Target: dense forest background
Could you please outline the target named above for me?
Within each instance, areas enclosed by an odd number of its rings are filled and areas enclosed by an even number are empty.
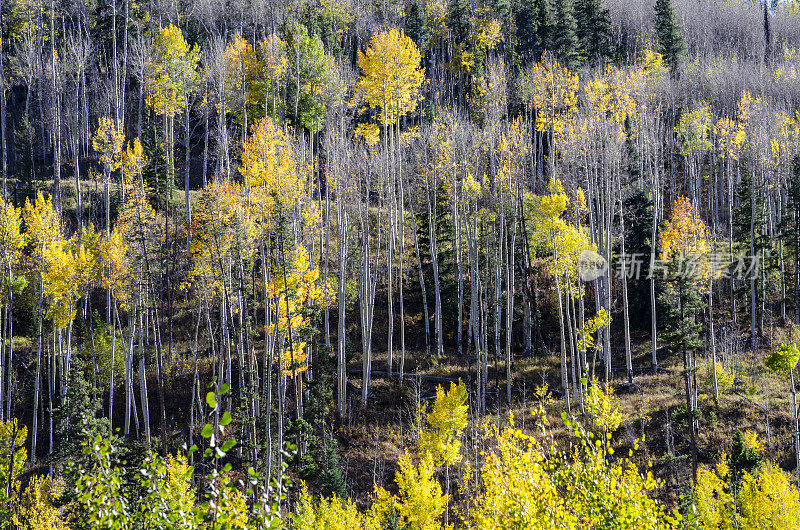
[[[800,434],[795,380],[800,322],[800,3],[747,0],[148,0],[3,0],[0,4],[0,270],[0,526],[27,528],[666,528],[800,528]]]

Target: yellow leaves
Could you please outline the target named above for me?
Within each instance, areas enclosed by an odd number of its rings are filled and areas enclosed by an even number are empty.
[[[14,418],[8,421],[0,422],[0,482],[5,485],[0,489],[0,505],[3,509],[5,515],[19,503],[18,495],[20,487],[20,482],[19,478],[25,467],[27,459],[26,441],[27,435],[27,427],[18,424],[18,420]]]
[[[431,412],[427,414],[427,421],[430,427],[421,433],[420,448],[421,452],[430,454],[435,464],[453,465],[461,460],[460,450],[462,433],[467,424],[467,417],[468,405],[466,404],[468,396],[466,387],[462,381],[457,385],[451,382],[450,389],[445,393],[441,386],[437,387],[435,402]]]
[[[287,68],[287,59],[286,44],[275,32],[259,42],[259,46],[263,59],[263,67],[267,78],[273,83],[279,82],[283,77]]]
[[[683,114],[679,120],[675,128],[675,132],[681,136],[683,141],[683,149],[686,154],[700,154],[709,150],[713,147],[709,139],[709,132],[711,128],[712,119],[709,107],[707,103],[703,102],[697,108]]]
[[[781,59],[776,65],[773,71],[773,79],[778,82],[790,83],[796,80],[800,77],[800,50],[784,44],[782,50]]]
[[[482,189],[480,183],[475,179],[471,173],[468,173],[463,182],[463,196],[465,201],[470,202],[476,201],[480,197]]]
[[[231,289],[232,268],[239,260],[248,261],[252,259],[259,232],[252,214],[254,208],[251,204],[245,189],[240,183],[222,181],[212,183],[203,189],[195,211],[190,229],[192,234],[191,250],[193,266],[188,279],[205,297],[210,297],[226,288]]]
[[[388,31],[381,31],[375,36],[371,45],[358,53],[358,63],[362,73],[357,87],[371,108],[381,108],[380,121],[384,126],[394,124],[399,117],[415,110],[419,100],[419,89],[424,79],[424,69],[420,66],[421,54],[415,43],[400,30],[394,28]]]
[[[668,73],[668,69],[663,62],[663,55],[655,50],[650,46],[644,47],[644,49],[639,59],[639,66],[648,77],[653,78],[660,78],[664,76]]]
[[[480,48],[485,51],[489,51],[495,48],[502,38],[502,25],[500,21],[496,19],[491,19],[479,25],[479,27],[475,39]]]
[[[127,288],[130,280],[129,276],[131,272],[128,261],[128,250],[124,232],[124,228],[118,225],[110,234],[108,239],[100,244],[100,255],[104,265],[101,280],[101,284],[104,288],[109,289],[114,292],[115,296],[125,306],[129,297],[129,292]]]
[[[76,303],[88,289],[90,285],[98,279],[100,246],[99,238],[92,225],[67,240],[56,240],[48,243],[44,249],[45,268],[42,274],[45,295],[50,299],[51,303],[48,313],[53,320],[57,328],[62,329],[67,327],[75,317]]]
[[[780,110],[775,113],[774,119],[776,131],[775,135],[771,142],[770,148],[773,159],[781,160],[782,158],[787,160],[796,153],[800,144],[800,112],[796,111],[792,114],[784,110]]]
[[[145,82],[148,93],[147,104],[153,109],[156,114],[172,116],[185,108],[187,94],[192,91],[199,81],[199,75],[196,69],[200,58],[200,50],[197,45],[190,48],[179,28],[171,24],[155,32],[154,51],[154,59],[152,63]]]
[[[551,130],[556,133],[560,132],[566,122],[572,115],[576,107],[579,82],[578,76],[559,64],[552,53],[546,52],[543,56],[541,62],[534,63],[520,80],[520,94],[526,103],[539,111],[536,123],[537,130],[541,132]]]
[[[738,160],[742,151],[743,146],[746,140],[746,133],[739,123],[726,117],[721,117],[714,126],[713,132],[717,140],[719,156],[723,158],[728,157],[733,160]]]
[[[361,530],[367,523],[364,516],[359,512],[355,504],[346,499],[340,499],[335,496],[328,498],[322,498],[316,503],[304,484],[301,491],[297,517],[294,517],[293,526],[296,530]]]
[[[285,49],[281,49],[280,44],[270,39],[263,43],[268,47],[266,51],[274,53],[266,58],[270,62],[262,66],[258,58],[254,47],[237,32],[223,52],[224,64],[224,78],[227,107],[242,117],[246,105],[248,109],[254,104],[261,104],[264,99],[263,91],[262,74],[265,68],[268,76],[275,75],[281,75],[286,62]]]
[[[602,384],[596,379],[592,379],[591,383],[588,387],[586,393],[586,405],[595,417],[598,424],[606,431],[610,433],[616,430],[622,422],[627,419],[627,415],[620,410],[620,400],[614,395],[613,390],[608,384]]]
[[[362,138],[370,147],[374,147],[380,140],[380,128],[375,124],[360,124],[355,128],[354,135],[356,139]]]
[[[25,234],[28,242],[33,248],[33,258],[38,262],[42,262],[44,247],[60,237],[60,223],[58,212],[54,209],[50,196],[46,198],[39,189],[33,204],[27,197],[23,210],[23,217],[26,228]]]
[[[588,81],[584,87],[587,99],[598,115],[603,117],[610,123],[616,125],[619,136],[624,135],[624,126],[626,119],[635,112],[636,104],[634,93],[637,87],[636,71],[629,73],[610,64],[605,70],[603,75]]]
[[[272,280],[266,286],[269,304],[275,322],[267,327],[266,332],[275,335],[278,352],[277,359],[284,375],[294,377],[308,368],[306,363],[307,357],[306,343],[300,340],[310,324],[308,309],[323,302],[335,298],[330,286],[322,284],[319,280],[319,270],[311,265],[308,253],[303,245],[298,245],[295,249],[290,263],[283,267],[276,268],[272,276]]]
[[[737,103],[737,118],[743,128],[746,127],[750,119],[759,109],[761,102],[759,98],[754,98],[749,91],[743,91],[740,98]]]
[[[698,526],[703,529],[734,529],[734,520],[738,523],[736,528],[748,529],[775,528],[797,528],[800,523],[800,503],[798,489],[792,484],[791,477],[779,468],[770,464],[764,466],[753,475],[745,472],[736,495],[731,495],[731,489],[724,479],[729,477],[728,467],[724,460],[716,468],[716,472],[704,467],[699,468],[693,495]]]
[[[100,162],[105,168],[108,174],[118,169],[122,166],[122,157],[121,157],[124,141],[124,134],[119,125],[112,118],[106,117],[101,117],[98,123],[98,127],[92,138],[92,144],[93,148],[99,155]]]
[[[18,508],[15,517],[15,524],[29,530],[59,530],[68,528],[61,515],[62,509],[58,506],[65,488],[63,479],[59,477],[52,479],[46,476],[33,476],[20,496]]]
[[[541,447],[536,441],[522,434],[512,427],[506,427],[496,435],[496,447],[486,453],[481,472],[481,477],[484,493],[473,497],[473,505],[470,512],[478,528],[511,529],[527,528],[548,529],[577,527],[578,519],[569,512],[558,490]]]
[[[746,447],[754,451],[760,452],[764,450],[764,446],[763,442],[758,439],[757,433],[751,430],[746,430],[744,433],[744,443]]]
[[[444,511],[448,497],[442,493],[441,487],[438,482],[433,476],[435,468],[431,455],[427,453],[422,454],[416,467],[411,456],[407,451],[400,458],[398,462],[399,468],[394,478],[399,491],[397,497],[393,497],[381,488],[376,488],[377,504],[383,504],[386,509],[393,506],[396,511],[401,527],[411,530],[438,530],[442,528],[439,518]]]
[[[305,192],[305,180],[298,171],[290,143],[283,132],[269,117],[265,117],[252,127],[250,136],[244,145],[242,156],[242,165],[240,169],[245,184],[251,191],[255,218],[264,223],[275,207],[295,207]]]
[[[566,222],[563,216],[569,207],[570,200],[561,183],[558,179],[551,179],[548,195],[538,196],[526,194],[526,210],[527,222],[531,225],[530,236],[530,244],[537,250],[546,252],[551,255],[548,264],[548,270],[557,280],[568,279],[571,285],[577,279],[579,255],[585,250],[596,250],[589,240],[583,229],[572,224]]]
[[[122,166],[126,177],[135,176],[140,176],[146,163],[146,158],[143,151],[142,145],[139,138],[135,138],[133,142],[129,142],[127,147],[122,154]]]
[[[739,510],[739,521],[742,529],[751,530],[765,528],[765,522],[769,528],[787,529],[800,527],[800,503],[798,490],[792,483],[791,477],[775,465],[766,465],[754,476],[746,474],[737,499],[737,503]]]
[[[598,310],[596,317],[587,319],[581,331],[578,342],[578,347],[582,352],[586,352],[595,348],[596,348],[595,336],[598,330],[611,324],[611,315],[604,307]]]
[[[0,259],[2,259],[2,266],[5,276],[10,275],[14,268],[18,263],[22,256],[22,250],[25,245],[26,241],[25,235],[21,232],[22,218],[22,210],[15,208],[11,202],[6,202],[0,199]],[[11,286],[5,286],[6,289]]]
[[[675,203],[669,218],[665,223],[661,231],[660,241],[661,251],[661,259],[668,261],[675,259],[690,258],[696,260],[698,267],[696,280],[701,281],[708,278],[711,271],[708,256],[712,249],[710,239],[707,228],[689,199],[685,197],[679,197]]]
[[[735,374],[725,369],[722,363],[717,361],[715,366],[712,360],[703,364],[703,375],[702,380],[706,388],[713,389],[714,381],[714,370],[716,365],[717,387],[719,392],[722,393],[727,392],[733,385],[735,378]]]

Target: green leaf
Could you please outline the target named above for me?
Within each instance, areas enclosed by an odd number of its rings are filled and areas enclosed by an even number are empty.
[[[210,408],[215,409],[217,408],[217,403],[215,393],[211,391],[207,393],[206,400],[207,403]]]
[[[236,445],[236,440],[228,440],[222,445],[222,450],[227,453],[231,449]]]
[[[203,428],[201,435],[205,438],[209,438],[212,436],[213,432],[213,428],[210,424],[206,424]]]
[[[221,388],[219,392],[220,395],[224,394],[230,390],[230,384],[228,383],[224,383],[221,387]]]
[[[223,415],[222,419],[220,421],[220,425],[225,426],[226,426],[231,423],[232,419],[231,413],[227,412],[226,411]]]

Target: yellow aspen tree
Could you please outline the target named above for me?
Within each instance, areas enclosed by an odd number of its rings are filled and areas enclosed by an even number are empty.
[[[197,67],[201,54],[200,48],[196,45],[190,47],[179,28],[171,24],[154,32],[154,59],[151,64],[145,83],[148,93],[147,102],[156,114],[165,116],[165,138],[168,143],[167,153],[168,163],[167,188],[171,197],[175,177],[174,142],[174,116],[181,112],[188,112],[188,96],[199,85],[200,77]],[[186,198],[187,220],[191,217],[188,194],[188,180],[186,186]]]
[[[6,408],[6,403],[12,403],[13,377],[6,376],[13,373],[14,348],[13,337],[12,303],[15,292],[19,293],[27,283],[24,275],[15,276],[21,262],[23,248],[25,244],[25,237],[21,230],[22,223],[21,210],[14,207],[12,203],[0,199],[0,253],[2,280],[0,291],[0,320],[3,324],[0,330],[0,422],[4,419],[10,408]]]
[[[441,386],[437,387],[436,399],[432,409],[426,416],[428,427],[422,431],[419,446],[421,453],[429,454],[435,466],[444,465],[446,482],[445,489],[446,497],[449,501],[450,487],[450,466],[460,462],[462,457],[460,452],[463,432],[468,422],[468,407],[467,403],[468,396],[465,384],[459,381],[458,385],[452,382],[450,388],[446,393]],[[449,522],[449,502],[446,501],[445,514],[445,527]]]
[[[105,222],[106,236],[110,233],[111,228],[110,215],[110,178],[112,173],[122,167],[122,157],[124,141],[124,135],[120,127],[112,118],[106,117],[101,117],[98,123],[98,127],[92,138],[92,145],[94,150],[98,153],[100,162],[104,169],[104,191],[105,213]]]
[[[272,119],[267,117],[256,123],[252,128],[250,136],[244,144],[241,160],[242,164],[239,170],[246,186],[251,194],[256,217],[265,221],[276,208],[294,209],[298,207],[305,192],[306,182],[304,176],[299,172],[291,144],[281,128],[277,127]]]
[[[698,261],[697,276],[692,279],[701,284],[708,278],[711,270],[708,260],[712,248],[710,237],[706,226],[695,209],[691,201],[685,197],[679,197],[673,206],[669,219],[665,222],[660,234],[660,240],[661,258],[666,261],[682,257],[690,257]]]
[[[562,386],[569,407],[569,380],[567,368],[567,317],[564,307],[568,310],[570,297],[577,298],[583,295],[583,289],[579,279],[579,261],[587,254],[596,255],[597,247],[590,242],[585,230],[567,221],[564,216],[570,207],[570,199],[559,179],[551,179],[547,195],[533,195],[529,193],[525,196],[527,217],[526,222],[530,227],[527,243],[530,249],[531,255],[545,254],[545,267],[554,280],[557,299],[561,338],[561,354]],[[582,395],[577,385],[575,391],[582,407]],[[573,373],[574,385],[578,384],[578,377]],[[573,341],[571,336],[569,342],[571,348]]]
[[[242,137],[244,142],[248,131],[249,120],[258,118],[260,112],[256,112],[257,107],[263,100],[263,85],[261,73],[262,67],[259,61],[254,47],[237,32],[224,50],[225,66],[225,81],[226,105],[240,122],[242,127]]]
[[[529,110],[535,114],[535,125],[537,131],[549,134],[551,141],[556,136],[560,136],[575,112],[579,85],[579,77],[567,68],[559,64],[554,55],[546,51],[540,62],[534,63],[528,68],[520,78],[518,86],[521,98]],[[552,152],[549,158],[549,165],[552,177],[555,167],[555,160]],[[538,152],[542,151],[540,144]]]
[[[0,480],[4,486],[0,488],[0,526],[5,527],[11,526],[15,519],[14,514],[19,503],[19,494],[21,486],[20,478],[27,462],[27,452],[25,448],[27,435],[27,427],[19,424],[15,418],[0,423]]]
[[[424,68],[420,67],[421,56],[416,44],[399,29],[395,28],[388,31],[378,32],[370,46],[358,53],[358,63],[362,72],[358,87],[367,103],[373,108],[380,108],[380,122],[385,126],[394,124],[399,117],[415,110],[419,101],[419,89],[424,79]]]
[[[26,228],[25,234],[29,250],[29,257],[32,267],[38,274],[37,340],[37,359],[34,392],[34,408],[38,410],[40,393],[43,328],[44,283],[43,273],[46,266],[45,251],[49,246],[60,239],[61,235],[60,219],[50,197],[45,197],[40,190],[32,204],[28,198],[23,208],[23,218]],[[31,433],[31,460],[35,461],[37,451],[38,413],[33,418]]]
[[[310,324],[310,317],[305,310],[317,304],[325,298],[325,287],[319,280],[319,270],[311,265],[308,252],[302,245],[298,245],[294,252],[294,258],[289,266],[276,269],[272,276],[272,280],[267,287],[272,309],[277,319],[266,331],[271,334],[276,334],[279,338],[277,342],[278,358],[282,374],[293,378],[309,368],[306,362],[308,355],[305,342],[300,339]]]
[[[278,97],[280,84],[286,74],[288,62],[286,44],[276,33],[272,33],[259,43],[259,50],[262,57],[262,62],[264,75],[268,88],[265,92],[265,116],[271,116],[273,120],[278,120]]]
[[[387,260],[388,278],[388,314],[387,346],[388,356],[387,365],[390,376],[393,370],[394,300],[393,265],[397,252],[395,241],[399,241],[400,273],[402,278],[402,253],[405,233],[404,198],[400,133],[400,117],[415,110],[420,100],[419,90],[424,78],[424,68],[420,67],[421,55],[415,43],[399,29],[393,28],[375,35],[370,46],[358,53],[358,64],[361,70],[361,77],[356,88],[372,110],[380,108],[379,121],[384,127],[384,151],[387,185],[388,220],[389,228],[387,236],[388,242]],[[364,373],[371,370],[371,349],[362,343],[364,351]],[[367,401],[371,377],[366,374],[362,380],[362,400]],[[397,160],[396,171],[399,175],[396,179],[392,179],[391,160]],[[374,297],[362,296],[371,308]],[[368,317],[370,328],[373,312],[369,310],[364,312]],[[393,140],[393,147],[390,147],[390,128],[393,124]],[[399,183],[399,202],[395,189]],[[390,151],[395,155],[390,158]]]
[[[128,142],[126,149],[122,153],[122,165],[125,181],[125,186],[128,187],[132,184],[133,177],[137,177],[139,186],[143,186],[142,175],[145,166],[147,162],[146,156],[144,154],[142,145],[139,138],[135,138],[132,142]],[[125,197],[123,193],[123,201]]]

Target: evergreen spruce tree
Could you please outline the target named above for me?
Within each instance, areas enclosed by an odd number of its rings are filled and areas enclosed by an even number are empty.
[[[538,60],[544,50],[553,48],[550,44],[550,37],[553,27],[552,17],[547,0],[519,0],[514,7],[514,16],[516,31],[517,52],[526,60]]]
[[[779,227],[780,236],[790,254],[793,265],[794,301],[796,323],[800,324],[800,155],[796,155],[793,160],[791,176],[787,192],[787,200]]]
[[[686,407],[689,428],[691,453],[694,477],[697,473],[698,460],[697,449],[697,436],[698,430],[696,401],[697,389],[695,351],[703,346],[700,334],[703,327],[696,317],[705,307],[695,278],[681,270],[680,256],[672,256],[668,263],[668,275],[669,285],[662,295],[667,309],[664,320],[665,327],[664,340],[672,354],[679,355],[683,358]]]
[[[471,5],[469,0],[449,0],[448,7],[448,21],[452,36],[454,46],[464,41],[468,35],[470,18]]]
[[[535,21],[534,38],[534,50],[538,58],[544,50],[553,50],[552,38],[554,27],[554,23],[549,4],[547,0],[533,0],[533,16]]]
[[[652,250],[652,230],[654,221],[653,204],[645,190],[637,189],[633,194],[623,200],[623,206],[625,229],[625,250],[628,255],[641,260],[643,272],[645,265],[649,262]],[[651,316],[650,291],[650,283],[645,274],[632,277],[628,282],[630,314],[631,324],[642,329],[649,329]]]
[[[673,7],[670,0],[656,0],[655,9],[655,27],[658,44],[658,50],[662,55],[666,63],[675,72],[679,62],[685,50],[685,44],[680,26],[677,22]]]
[[[102,414],[102,405],[100,396],[90,381],[87,371],[91,370],[91,360],[84,359],[79,355],[73,355],[70,362],[69,379],[64,404],[54,410],[55,426],[61,427],[53,457],[56,462],[63,464],[74,463],[85,459],[82,449],[82,444],[88,436],[100,435],[107,438],[110,434],[110,429],[107,417]]]
[[[328,442],[323,469],[320,479],[321,491],[321,495],[325,497],[330,497],[335,495],[340,499],[348,499],[345,480],[334,446],[336,442],[331,438]]]
[[[35,131],[27,116],[23,116],[14,132],[14,144],[16,156],[16,173],[20,189],[25,193],[29,192],[34,178],[34,143]]]
[[[744,435],[740,430],[736,430],[733,436],[731,448],[730,464],[731,472],[731,482],[737,489],[745,473],[753,475],[763,462],[763,456],[759,451],[747,445]]]
[[[611,26],[609,10],[603,7],[601,0],[577,0],[574,7],[575,17],[577,24],[577,35],[580,46],[586,58],[591,65],[595,65],[611,59],[614,55],[611,42]]]
[[[554,4],[555,10],[555,22],[552,42],[554,51],[560,63],[574,72],[580,66],[584,59],[577,35],[577,25],[574,14],[572,0],[556,0]]]

